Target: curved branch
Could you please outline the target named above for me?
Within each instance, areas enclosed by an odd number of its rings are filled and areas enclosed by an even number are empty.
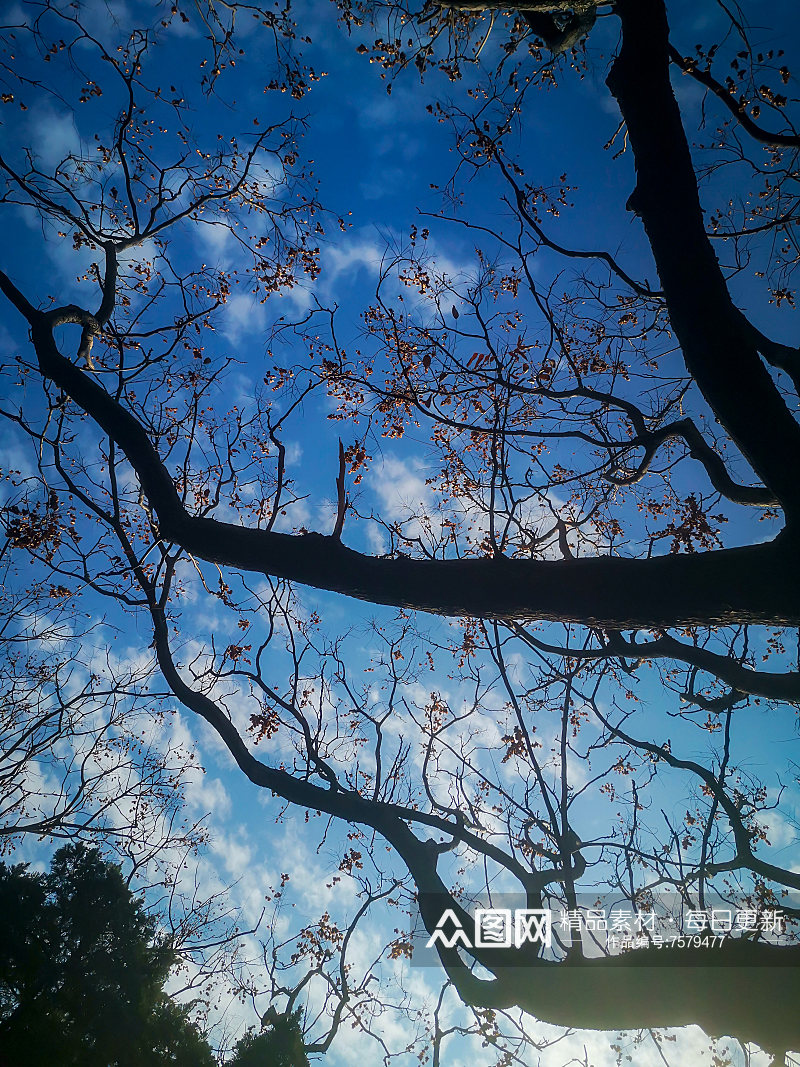
[[[427,826],[450,836],[505,868],[525,887],[526,892],[538,892],[540,875],[527,869],[496,846],[472,833],[460,820],[451,822],[438,816],[401,805],[382,803],[363,797],[355,791],[318,786],[306,780],[299,780],[286,771],[270,767],[252,754],[233,723],[212,699],[188,685],[182,678],[173,660],[169,644],[169,632],[164,611],[150,595],[148,599],[154,634],[154,644],[159,667],[170,689],[186,708],[205,720],[215,730],[242,771],[251,782],[274,793],[299,806],[317,810],[347,821],[370,826],[396,846],[407,863],[406,851],[418,849],[417,864],[432,865],[433,873],[425,877],[424,891],[442,893],[447,891],[435,871],[437,851],[431,842],[420,841],[405,824],[412,822]],[[409,868],[416,879],[422,873]]]
[[[661,444],[670,438],[682,438],[688,446],[690,456],[702,464],[713,487],[725,497],[735,503],[759,507],[774,506],[778,504],[778,499],[770,490],[759,486],[743,486],[732,479],[722,459],[707,442],[692,419],[688,417],[653,431],[641,429],[630,445],[644,445],[645,454],[634,472],[622,477],[607,474],[606,479],[620,485],[634,484],[646,474]]]
[[[668,635],[641,644],[634,641],[624,641],[620,634],[609,634],[606,647],[612,654],[635,659],[669,658],[683,661],[718,678],[739,693],[796,703],[800,700],[800,673],[776,673],[751,670],[735,660],[699,647],[683,643]]]
[[[680,759],[674,756],[668,747],[636,739],[612,724],[595,708],[594,712],[604,725],[616,736],[634,748],[642,749],[663,760],[672,768],[690,771],[702,780],[725,813],[731,826],[738,855],[733,862],[735,868],[746,868],[780,884],[800,890],[800,874],[775,866],[753,855],[750,835],[743,821],[740,810],[727,794],[717,777],[708,769],[693,761]],[[723,864],[721,869],[729,869]]]
[[[713,77],[709,71],[700,70],[695,59],[682,56],[674,46],[670,45],[669,55],[672,62],[688,75],[704,86],[718,98],[747,133],[756,140],[764,144],[800,148],[800,133],[779,133],[763,130],[753,121],[746,111],[724,86]]]
[[[504,176],[514,190],[518,212],[542,244],[566,258],[595,259],[603,262],[627,285],[640,296],[654,299],[663,298],[663,293],[659,290],[654,290],[632,278],[616,261],[608,251],[595,251],[568,249],[549,238],[528,210],[524,192],[515,181],[498,154],[497,161]]]

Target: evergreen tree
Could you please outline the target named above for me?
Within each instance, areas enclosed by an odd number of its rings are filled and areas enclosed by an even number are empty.
[[[279,1015],[271,1009],[264,1018],[270,1027],[257,1034],[251,1029],[240,1039],[235,1048],[233,1057],[227,1067],[309,1067],[309,1062],[305,1052],[300,1018],[301,1008],[291,1014]]]
[[[215,1062],[207,1042],[189,1021],[186,1010],[172,1001],[162,989],[174,960],[171,950],[159,940],[156,923],[126,885],[119,867],[104,860],[98,851],[73,843],[57,851],[48,874],[31,873],[26,864],[11,866],[0,864],[0,913],[7,919],[0,931],[0,1066],[8,1067],[136,1067],[212,1067]]]

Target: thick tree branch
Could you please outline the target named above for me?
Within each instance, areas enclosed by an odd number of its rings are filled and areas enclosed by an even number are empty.
[[[161,535],[205,561],[285,578],[372,602],[449,615],[467,615],[504,619],[538,619],[576,622],[611,629],[669,628],[676,625],[746,622],[782,625],[800,624],[800,576],[793,539],[785,534],[772,543],[687,556],[669,555],[644,560],[614,557],[599,557],[553,561],[495,559],[429,560],[376,558],[349,549],[335,539],[317,534],[291,535],[249,528],[187,514],[173,481],[142,425],[94,380],[57,350],[48,315],[36,311],[1,274],[0,283],[29,320],[42,374],[60,387],[124,450],[158,519]]]
[[[102,301],[95,315],[96,320],[100,326],[105,325],[110,318],[115,306],[118,271],[118,250],[114,243],[110,241],[105,243],[105,256],[106,264],[105,275],[101,285],[102,293]]]
[[[27,321],[31,324],[42,314],[34,308],[17,288],[4,272],[0,271],[0,289],[13,305]]]
[[[779,498],[790,524],[800,519],[800,488],[796,473],[800,459],[800,429],[759,357],[758,346],[741,327],[741,312],[734,306],[706,233],[690,151],[668,75],[670,62],[667,20],[662,0],[619,0],[616,8],[623,26],[622,46],[606,81],[625,119],[636,165],[637,183],[628,205],[642,218],[660,276],[671,321],[682,349],[687,367],[709,405],[764,484]]]
[[[742,324],[752,338],[755,345],[764,357],[771,365],[787,374],[792,382],[796,391],[800,396],[800,349],[774,341],[759,331],[742,316]]]

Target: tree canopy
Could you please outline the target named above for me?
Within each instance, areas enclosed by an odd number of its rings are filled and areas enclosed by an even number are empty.
[[[186,1013],[162,989],[175,958],[168,945],[160,943],[155,920],[144,912],[142,902],[131,894],[118,867],[103,860],[98,852],[78,843],[58,849],[48,874],[32,874],[25,864],[0,865],[0,900],[5,918],[0,943],[0,1051],[3,1063],[16,1067],[61,1063],[84,1067],[150,1063],[211,1067],[216,1062],[206,1041],[188,1021]]]
[[[601,892],[639,909],[669,894],[682,935],[681,907],[704,910],[712,899],[757,918],[717,946],[640,943],[619,954],[571,945],[435,946],[447,982],[493,1036],[497,1015],[518,1007],[544,1023],[604,1030],[699,1025],[712,1037],[730,1035],[781,1056],[800,1047],[795,1005],[800,987],[796,857],[797,765],[784,742],[796,741],[799,674],[800,368],[795,305],[800,137],[792,117],[797,88],[774,7],[768,32],[722,3],[698,29],[683,5],[662,0],[532,1],[526,9],[340,0],[340,55],[373,60],[375,99],[421,74],[432,96],[427,116],[455,153],[449,180],[392,234],[356,324],[344,295],[325,289],[326,249],[347,249],[347,207],[325,210],[325,180],[304,156],[303,138],[320,75],[301,9],[215,0],[131,10],[132,25],[56,0],[31,0],[3,26],[4,209],[60,257],[45,272],[7,250],[0,276],[13,343],[5,367],[9,432],[31,449],[27,467],[9,470],[4,566],[58,619],[89,609],[137,637],[144,675],[129,675],[131,699],[156,677],[174,703],[212,729],[241,773],[271,799],[338,826],[339,871],[365,894],[415,912],[432,935],[444,905],[466,925],[483,893],[516,892],[528,907],[577,909]],[[347,967],[329,968],[346,935],[326,917],[300,939],[333,998],[324,1052],[344,1017],[369,1030]],[[75,114],[75,144],[33,148],[25,113],[55,100]],[[389,957],[414,956],[414,944],[397,928]],[[441,251],[450,233],[463,236],[456,265]],[[30,619],[10,616],[9,638],[24,641]],[[430,1027],[437,1058],[444,1038],[436,1009]],[[64,708],[66,694],[55,686],[47,708]],[[781,907],[780,930],[761,920]],[[569,175],[584,168],[585,197]]]
[[[229,1062],[232,1067],[308,1067],[309,1061],[304,1049],[304,1040],[301,1015],[303,1009],[298,1009],[294,1012],[283,1016],[271,1015],[269,1028],[258,1033],[251,1029],[237,1042],[232,1059]]]

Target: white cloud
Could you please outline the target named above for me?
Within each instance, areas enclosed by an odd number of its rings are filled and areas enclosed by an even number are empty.
[[[201,218],[191,232],[196,241],[199,249],[210,262],[211,266],[222,269],[226,268],[230,262],[230,255],[236,245],[229,225],[223,222],[208,222]]]
[[[385,242],[366,231],[356,234],[351,231],[348,239],[342,239],[335,245],[326,248],[323,253],[323,288],[331,290],[337,281],[349,279],[360,271],[367,271],[371,277],[376,277],[382,266],[385,255]]]
[[[797,828],[782,814],[776,810],[760,813],[757,820],[766,827],[769,843],[773,848],[782,849],[797,843],[798,839]]]
[[[46,107],[41,107],[31,114],[28,132],[31,148],[42,164],[48,167],[54,167],[71,154],[80,155],[83,149],[81,139],[71,113],[67,112],[59,114]]]
[[[220,778],[211,778],[201,773],[190,778],[187,774],[186,798],[187,804],[201,815],[213,814],[215,818],[224,820],[228,818],[232,811],[232,802],[229,794]]]
[[[421,507],[427,512],[433,509],[433,495],[421,472],[419,464],[392,456],[385,456],[372,469],[369,476],[371,488],[383,504],[383,513],[388,519],[399,520],[408,516],[409,512],[416,512]]]
[[[235,293],[228,298],[225,307],[225,312],[222,322],[222,332],[234,345],[263,334],[267,320],[265,307],[251,293]]]
[[[228,875],[237,880],[241,879],[251,868],[253,861],[253,855],[251,847],[243,840],[244,831],[240,831],[237,837],[216,833],[211,845],[211,852],[220,858]]]

